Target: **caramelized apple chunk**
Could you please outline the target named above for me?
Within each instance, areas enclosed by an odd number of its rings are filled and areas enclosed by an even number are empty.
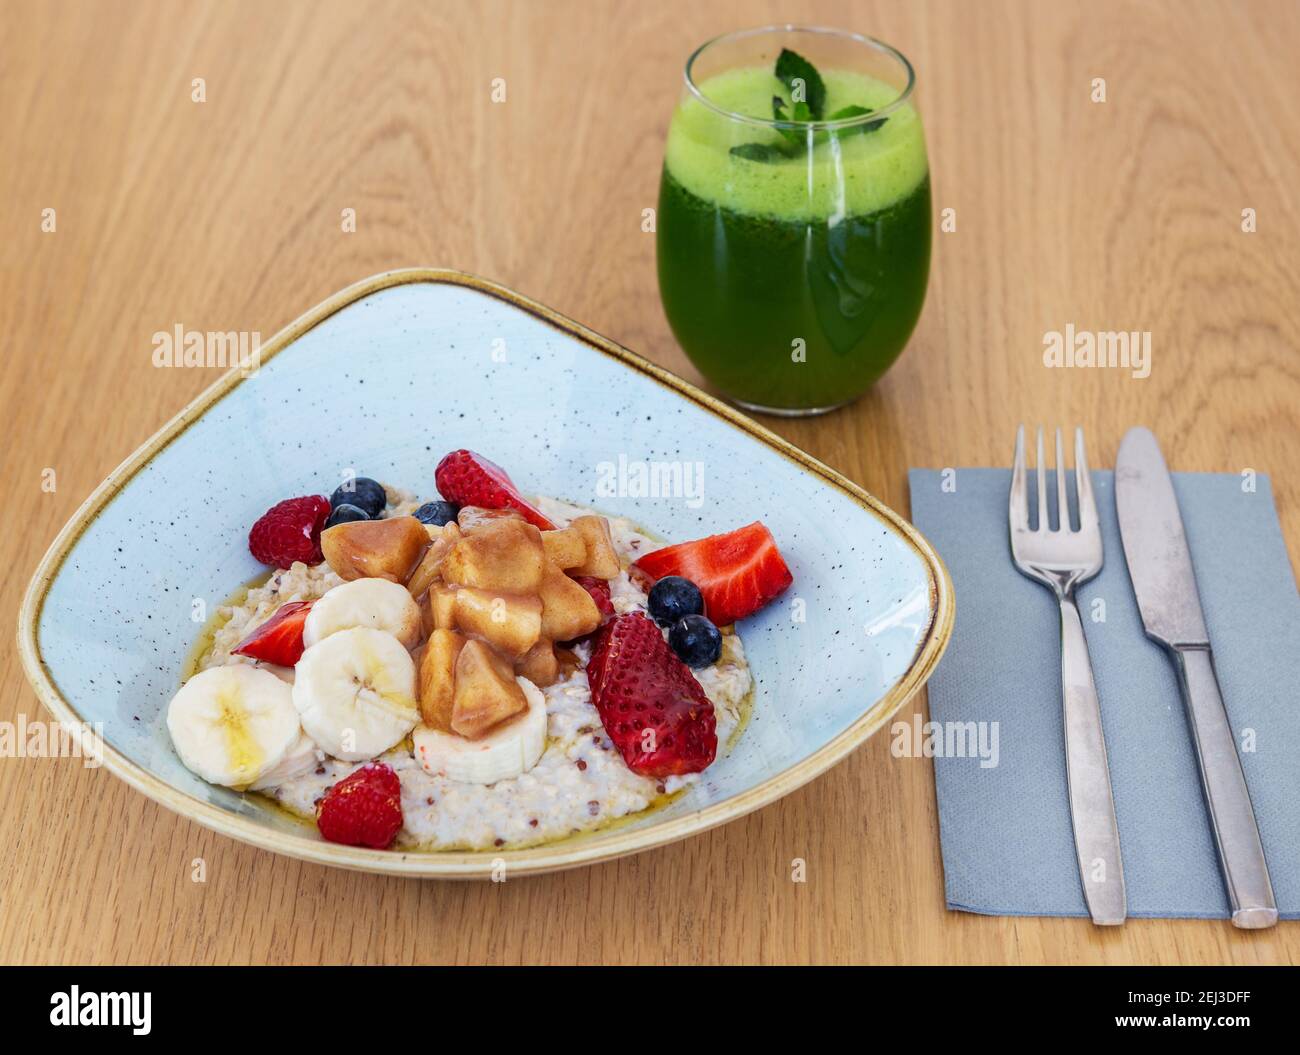
[[[418,597],[429,589],[439,577],[443,562],[461,536],[459,529],[455,522],[450,522],[439,530],[439,534],[431,543],[407,583],[408,588],[413,597]]]
[[[422,611],[426,632],[431,632],[434,628],[455,629],[455,589],[437,581],[428,589]]]
[[[419,705],[422,718],[426,725],[445,732],[451,730],[454,696],[454,676],[457,658],[467,641],[463,636],[447,629],[434,629],[424,647],[418,670]]]
[[[429,542],[424,526],[414,517],[406,516],[378,520],[345,522],[326,529],[320,536],[321,549],[328,564],[345,581],[368,577],[382,578],[399,584],[405,583]]]
[[[468,640],[460,651],[455,664],[453,702],[450,724],[453,732],[470,739],[479,739],[498,724],[523,710],[527,704],[522,690],[516,680],[512,665],[482,641]]]
[[[622,567],[614,547],[607,518],[593,515],[584,515],[574,519],[569,527],[583,538],[585,549],[584,562],[572,570],[572,574],[578,576],[589,576],[607,580],[617,577]]]
[[[586,562],[586,542],[580,531],[571,527],[542,532],[542,540],[547,558],[561,569],[566,570],[579,567]]]
[[[460,587],[454,591],[454,621],[456,629],[482,639],[513,658],[521,657],[537,643],[542,631],[543,603],[536,595],[485,590],[472,587]]]
[[[600,624],[600,613],[593,599],[584,588],[548,561],[540,592],[542,609],[541,618],[541,636],[553,641],[571,641],[595,630]]]
[[[582,662],[572,649],[555,647],[558,670],[557,677],[569,677],[582,668]]]
[[[539,529],[519,519],[502,517],[466,532],[453,546],[442,563],[441,574],[445,581],[454,585],[512,592],[536,592],[541,584],[545,555]]]
[[[558,678],[559,664],[554,645],[546,639],[541,639],[515,664],[516,673],[526,678],[541,689],[553,684]]]
[[[487,523],[503,519],[513,519],[524,521],[522,514],[513,509],[492,509],[474,506],[464,506],[458,511],[457,520],[462,531],[470,531]]]

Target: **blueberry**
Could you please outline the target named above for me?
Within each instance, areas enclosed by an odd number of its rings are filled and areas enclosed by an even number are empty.
[[[338,524],[356,521],[370,520],[371,518],[364,509],[348,503],[342,503],[335,506],[329,515],[325,523],[325,528],[333,527]]]
[[[415,510],[413,515],[423,524],[442,526],[452,521],[456,520],[459,509],[455,504],[439,500],[425,503]]]
[[[691,614],[679,619],[670,630],[668,640],[671,647],[678,657],[689,666],[698,669],[715,663],[720,657],[722,645],[722,636],[719,630],[707,617],[699,614]]]
[[[662,627],[671,626],[684,616],[704,613],[704,604],[700,590],[689,580],[679,576],[666,576],[655,583],[649,593],[648,606],[652,618]]]
[[[330,499],[332,508],[336,509],[345,504],[354,506],[364,511],[369,518],[376,518],[382,513],[387,503],[386,495],[383,486],[371,478],[358,477],[343,484],[333,492]]]

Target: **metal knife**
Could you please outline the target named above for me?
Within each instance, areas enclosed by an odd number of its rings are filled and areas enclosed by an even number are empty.
[[[1115,493],[1120,531],[1128,569],[1147,635],[1169,650],[1177,671],[1235,927],[1254,929],[1273,926],[1278,916],[1260,836],[1232,731],[1221,696],[1183,524],[1169,472],[1153,432],[1141,427],[1128,430],[1120,446],[1115,473]]]

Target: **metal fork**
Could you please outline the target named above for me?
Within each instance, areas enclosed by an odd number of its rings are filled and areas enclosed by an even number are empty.
[[[1069,802],[1077,856],[1085,898],[1094,925],[1119,925],[1126,919],[1126,898],[1118,831],[1098,699],[1082,623],[1074,598],[1075,587],[1093,578],[1103,566],[1102,536],[1085,455],[1083,429],[1075,429],[1075,469],[1079,530],[1072,530],[1067,493],[1062,432],[1055,430],[1058,529],[1050,529],[1042,427],[1037,429],[1037,529],[1030,528],[1024,443],[1024,425],[1017,430],[1009,507],[1010,542],[1014,562],[1021,573],[1053,590],[1060,607],[1062,652],[1061,671]]]

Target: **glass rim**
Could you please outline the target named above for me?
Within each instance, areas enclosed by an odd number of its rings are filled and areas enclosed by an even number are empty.
[[[684,82],[691,95],[709,109],[728,119],[768,129],[845,129],[885,118],[905,104],[912,94],[916,80],[913,65],[898,49],[876,38],[838,28],[785,23],[730,31],[708,39],[694,50],[688,58],[683,71]],[[692,73],[694,65],[703,53],[715,45],[778,32],[793,32],[819,34],[847,39],[894,58],[906,72],[906,83],[895,98],[886,105],[869,113],[839,120],[796,121],[771,118],[759,118],[729,110],[708,99],[696,84]]]

